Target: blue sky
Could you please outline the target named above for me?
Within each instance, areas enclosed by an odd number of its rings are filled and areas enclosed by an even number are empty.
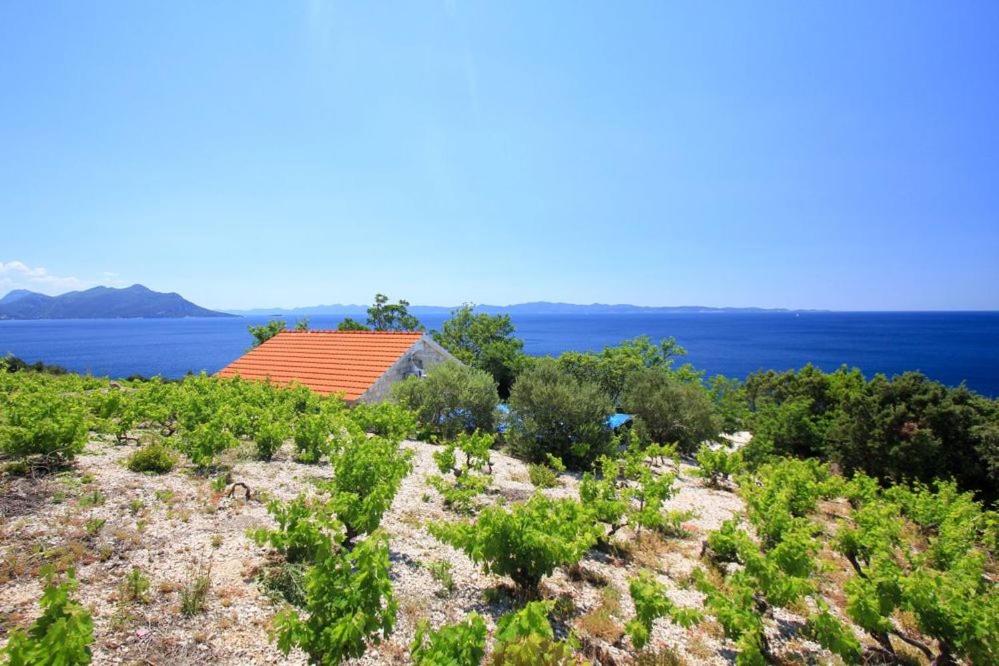
[[[633,2],[349,3],[287,2],[0,3],[0,288],[27,287],[51,293],[77,287],[138,282],[220,308],[369,301],[376,290],[424,304],[507,303],[534,300],[871,309],[998,309],[999,298],[999,3],[939,2]]]

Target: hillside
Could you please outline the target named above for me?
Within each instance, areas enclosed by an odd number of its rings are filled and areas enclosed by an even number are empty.
[[[142,285],[136,284],[126,288],[95,287],[87,290],[68,292],[55,297],[22,289],[11,291],[0,300],[0,320],[65,319],[138,318],[228,317],[235,315],[209,310],[192,303],[176,293],[155,292]]]
[[[476,312],[492,314],[543,315],[667,314],[692,313],[726,313],[812,312],[816,310],[791,310],[778,308],[686,306],[643,306],[628,304],[584,304],[538,301],[506,305],[479,304],[475,306]],[[368,306],[353,304],[329,304],[291,308],[258,308],[243,310],[230,310],[233,314],[248,315],[351,315],[366,315]],[[408,311],[415,315],[447,315],[459,306],[410,305]]]

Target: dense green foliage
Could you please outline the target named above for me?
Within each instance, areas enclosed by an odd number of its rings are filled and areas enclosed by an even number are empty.
[[[487,634],[487,629],[483,619],[478,613],[471,613],[464,621],[450,625],[446,625],[435,631],[431,631],[428,624],[425,620],[419,624],[409,652],[413,663],[419,666],[479,666],[484,656]]]
[[[672,338],[662,340],[658,344],[654,343],[645,335],[631,340],[625,341],[616,346],[606,347],[600,353],[586,352],[566,352],[558,357],[557,362],[560,369],[572,375],[582,382],[595,382],[616,406],[634,374],[642,370],[654,368],[668,373],[672,370],[676,358],[685,355],[686,351]],[[684,375],[688,374],[689,366],[684,366]]]
[[[823,597],[820,584],[837,586],[832,595],[846,598],[845,614],[872,637],[878,646],[863,648],[869,659],[894,662],[899,658],[894,640],[917,648],[936,663],[952,663],[959,657],[975,663],[993,663],[999,653],[999,601],[989,577],[995,560],[997,515],[983,509],[968,493],[960,494],[953,483],[940,482],[935,488],[895,486],[883,491],[872,478],[860,475],[847,482],[816,462],[787,459],[761,466],[755,473],[740,480],[740,491],[747,504],[747,517],[758,539],[730,519],[707,539],[708,551],[715,562],[738,562],[739,568],[724,570],[720,584],[701,573],[697,585],[706,595],[706,607],[740,648],[738,663],[761,663],[774,657],[763,627],[775,608],[797,604],[810,597],[805,633],[852,664],[861,660],[861,645]],[[815,520],[819,501],[846,499],[853,508],[830,533]],[[855,574],[841,584],[838,578],[823,580],[822,571],[839,565],[818,558],[828,544],[841,553]],[[903,628],[902,612],[913,618],[922,636],[936,640],[936,646]]]
[[[88,410],[84,401],[74,396],[61,393],[55,388],[75,386],[82,391],[91,381],[75,376],[60,377],[44,374],[20,372],[16,374],[0,373],[0,398],[2,405],[0,412],[0,458],[20,460],[40,459],[42,463],[58,465],[70,461],[84,449],[88,427]]]
[[[705,441],[719,436],[720,428],[710,396],[698,379],[694,381],[681,379],[677,374],[665,372],[659,368],[649,368],[637,371],[630,376],[621,399],[623,408],[636,416],[636,429],[645,441],[658,443],[675,442],[683,452],[692,453]]]
[[[611,401],[596,382],[582,381],[560,368],[557,362],[549,359],[540,359],[523,372],[514,386],[509,400],[511,411],[509,436],[515,451],[530,462],[543,462],[548,454],[558,457],[571,469],[586,468],[601,455],[609,453],[612,445],[612,434],[605,421],[614,412]]]
[[[450,319],[446,320],[439,331],[432,331],[433,338],[463,363],[487,372],[492,376],[497,385],[500,396],[506,398],[518,373],[525,363],[522,341],[514,336],[514,327],[508,315],[490,315],[483,313],[475,314],[473,306],[466,304],[454,311]]]
[[[77,666],[91,663],[91,645],[93,641],[93,623],[90,613],[69,596],[77,586],[73,573],[69,572],[66,580],[60,584],[49,574],[40,601],[42,613],[26,633],[17,629],[10,632],[7,644],[0,652],[0,656],[6,666],[33,666],[40,665]]]
[[[408,311],[409,302],[405,300],[399,300],[396,304],[389,303],[387,295],[378,293],[375,297],[373,305],[368,308],[368,326],[374,331],[423,331],[424,327],[415,316],[411,315]]]
[[[299,647],[307,654],[311,664],[337,664],[347,658],[362,656],[370,640],[377,642],[390,633],[395,623],[396,607],[389,575],[389,558],[387,538],[380,534],[372,534],[348,551],[322,549],[305,574],[305,615],[292,608],[282,611],[275,619],[278,648],[287,655],[293,647]]]
[[[539,582],[556,568],[577,563],[596,540],[596,529],[589,514],[579,502],[572,500],[551,500],[538,493],[526,502],[515,504],[508,508],[493,506],[483,509],[476,520],[469,522],[431,523],[428,527],[432,534],[440,540],[464,551],[474,561],[482,564],[485,572],[509,576],[524,593],[535,594]]]
[[[176,463],[174,456],[168,447],[159,442],[153,442],[133,452],[126,461],[126,466],[130,471],[142,473],[164,474],[170,472]]]
[[[447,440],[456,437],[459,433],[476,431],[491,432],[495,429],[496,409],[499,403],[499,398],[494,380],[489,373],[451,361],[432,367],[424,378],[409,377],[395,385],[392,393],[395,400],[415,414],[419,427],[423,434]]]
[[[253,326],[249,326],[248,330],[253,339],[252,347],[257,347],[286,329],[286,323],[282,320],[278,319],[274,319],[262,325]]]
[[[567,666],[577,663],[574,648],[568,641],[557,641],[548,616],[552,612],[553,602],[531,601],[519,610],[505,614],[498,619],[492,662],[493,666]]]
[[[837,463],[848,474],[858,470],[889,483],[912,481],[929,482],[938,478],[954,478],[963,489],[978,491],[986,501],[999,497],[999,402],[978,395],[963,387],[949,388],[913,371],[890,379],[879,375],[866,382],[859,371],[844,368],[827,374],[809,365],[796,372],[758,372],[747,379],[745,391],[753,412],[750,425],[755,435],[746,459],[756,462],[773,455],[815,456]]]

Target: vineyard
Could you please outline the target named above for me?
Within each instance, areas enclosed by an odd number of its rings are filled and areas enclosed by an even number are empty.
[[[847,479],[816,459],[777,458],[750,465],[739,450],[741,435],[686,455],[674,442],[643,443],[632,433],[617,435],[583,471],[567,471],[560,456],[523,459],[500,436],[475,430],[441,429],[430,442],[413,439],[428,430],[418,415],[394,403],[353,408],[303,389],[193,375],[179,382],[125,381],[23,371],[0,373],[0,664],[308,663],[529,664],[999,663],[999,598],[996,594],[998,517],[951,482],[890,486],[858,472]]]

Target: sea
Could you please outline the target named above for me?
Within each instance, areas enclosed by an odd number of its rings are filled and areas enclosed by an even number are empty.
[[[916,369],[948,385],[964,384],[981,394],[999,398],[999,312],[893,312],[887,313],[771,312],[749,313],[713,312],[578,315],[574,314],[520,315],[511,318],[528,354],[555,355],[568,350],[594,351],[643,334],[656,340],[672,336],[688,351],[687,360],[710,375],[719,374],[741,378],[760,369],[786,370],[812,363],[826,371],[845,365],[859,368],[868,376],[881,372],[889,376]],[[143,319],[0,321],[0,355],[13,354],[29,362],[42,361],[83,373],[114,377],[137,375],[177,378],[189,372],[215,372],[245,352],[252,342],[246,327],[268,321],[268,316],[231,318]],[[334,329],[342,316],[310,316],[311,329]],[[421,317],[428,330],[440,327],[446,315]]]

